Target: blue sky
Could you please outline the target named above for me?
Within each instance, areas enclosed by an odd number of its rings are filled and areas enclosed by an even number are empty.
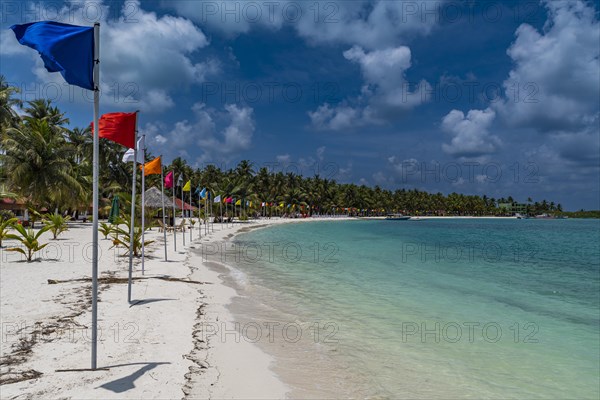
[[[599,52],[598,4],[579,1],[468,2],[464,1],[227,1],[1,2],[0,71],[12,84],[22,89],[21,98],[50,97],[70,116],[72,126],[86,126],[91,120],[92,105],[81,89],[66,86],[60,75],[47,73],[35,52],[16,43],[9,25],[47,19],[82,25],[101,21],[101,112],[141,110],[139,124],[151,153],[163,155],[168,162],[180,155],[197,168],[212,163],[229,169],[245,158],[276,171],[315,174],[341,181],[390,188],[418,188],[432,192],[482,194],[497,198],[511,195],[519,201],[547,199],[562,203],[565,209],[600,209]]]

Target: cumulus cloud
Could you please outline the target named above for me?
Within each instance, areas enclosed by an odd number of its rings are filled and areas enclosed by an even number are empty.
[[[318,129],[323,130],[331,130],[338,131],[347,130],[371,124],[379,124],[384,123],[373,115],[371,107],[364,107],[356,106],[356,107],[344,104],[336,106],[325,103],[317,108],[317,110],[308,113],[311,120],[312,125]]]
[[[447,132],[453,135],[450,144],[442,144],[443,151],[455,157],[479,157],[488,154],[495,153],[501,144],[499,137],[489,134],[489,128],[497,115],[492,109],[488,108],[484,110],[470,110],[465,117],[464,112],[457,110],[452,110],[442,119],[442,129]]]
[[[411,65],[411,50],[405,46],[392,47],[380,50],[366,51],[360,46],[354,46],[342,54],[346,59],[360,66],[364,82],[361,96],[356,99],[352,99],[333,107],[327,103],[308,113],[312,123],[317,129],[326,129],[339,131],[366,125],[381,124],[390,118],[397,116],[399,111],[409,110],[430,99],[428,95],[432,87],[423,79],[416,88],[410,88],[406,78],[405,72]]]
[[[121,108],[139,109],[143,111],[161,111],[174,107],[174,102],[171,96],[174,91],[205,81],[208,76],[218,73],[220,69],[219,62],[215,60],[194,62],[194,53],[209,45],[209,41],[203,32],[188,19],[169,15],[159,16],[143,9],[139,1],[127,1],[117,13],[108,5],[101,2],[68,2],[57,11],[54,20],[79,25],[90,25],[91,9],[96,10],[93,15],[98,15],[101,26],[101,100],[104,105],[117,105]],[[1,49],[2,55],[12,55],[29,54],[35,61],[33,72],[43,83],[54,82],[60,84],[65,82],[56,74],[48,73],[36,52],[17,44],[11,32],[2,32],[0,39],[2,43]],[[120,17],[118,19],[108,18],[116,14]]]
[[[579,131],[597,121],[600,99],[598,95],[600,88],[600,49],[598,45],[600,34],[599,24],[594,7],[581,1],[545,1],[548,17],[541,33],[529,24],[521,24],[515,33],[515,40],[506,52],[515,64],[504,84],[506,100],[498,103],[494,105],[511,126],[530,127],[541,133],[549,133],[568,130]]]
[[[275,2],[235,2],[206,0],[196,1],[182,1],[164,1],[162,6],[176,10],[178,14],[190,18],[207,29],[230,37],[257,29],[279,30],[283,27],[291,27],[297,34],[311,44],[334,44],[359,45],[369,49],[384,48],[406,41],[414,36],[428,34],[438,22],[442,2],[419,1],[403,2],[405,1],[367,0],[339,1],[321,0],[308,2],[287,0]]]
[[[255,128],[252,108],[230,104],[225,105],[222,111],[208,108],[202,103],[196,103],[192,108],[195,119],[191,121],[187,120],[178,121],[170,128],[163,124],[148,124],[143,128],[142,133],[146,134],[150,141],[168,149],[171,157],[182,156],[196,150],[203,153],[197,160],[202,162],[227,160],[239,153],[250,148]]]

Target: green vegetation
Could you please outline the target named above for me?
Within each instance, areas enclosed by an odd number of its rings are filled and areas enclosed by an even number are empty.
[[[118,225],[114,225],[111,233],[113,238],[113,247],[117,247],[121,246],[125,247],[127,251],[125,255],[129,254],[130,250],[130,229],[131,225],[129,219],[124,222],[126,229],[123,228]],[[135,257],[141,257],[142,239],[142,231],[141,227],[134,227],[133,246],[133,252]],[[155,241],[144,241],[144,246],[147,246]],[[145,230],[149,230],[148,226]]]
[[[100,222],[98,230],[104,235],[104,239],[108,239],[108,235],[113,231],[113,225],[108,223]]]
[[[67,221],[71,220],[70,216],[63,217],[62,215],[58,214],[52,214],[48,213],[43,215],[43,222],[48,229],[53,235],[53,240],[56,240],[59,235],[64,232],[68,230]]]
[[[9,234],[9,229],[13,227],[17,222],[17,218],[13,217],[5,218],[4,215],[0,215],[0,248],[2,248],[2,240],[6,238]]]
[[[588,211],[582,210],[578,211],[572,212],[562,212],[557,215],[562,216],[570,218],[600,218],[600,210],[590,210]]]
[[[19,235],[9,234],[5,237],[9,239],[14,239],[20,242],[24,248],[19,247],[7,248],[6,251],[18,252],[26,256],[28,262],[31,262],[35,253],[47,246],[48,243],[42,245],[39,242],[39,237],[45,232],[50,229],[48,226],[44,226],[36,232],[31,228],[27,229],[21,225],[17,224],[13,226]]]
[[[451,193],[447,195],[406,188],[392,190],[362,185],[339,183],[332,179],[320,176],[306,177],[292,173],[274,172],[264,168],[255,169],[253,164],[246,160],[240,162],[234,169],[222,170],[211,164],[202,169],[194,169],[181,158],[176,158],[166,169],[191,180],[194,186],[207,187],[212,198],[218,195],[240,199],[242,206],[227,206],[226,218],[235,216],[244,219],[257,215],[316,214],[342,214],[358,216],[382,215],[393,212],[416,215],[510,215],[515,212],[498,206],[501,202],[512,204],[517,201],[511,197],[499,198]],[[34,100],[22,105],[23,116],[16,115],[12,108],[21,104],[13,97],[18,90],[8,85],[0,75],[0,130],[1,134],[0,161],[0,180],[3,184],[2,192],[25,199],[32,210],[57,210],[70,214],[74,211],[89,209],[92,195],[92,136],[89,127],[69,129],[67,116],[47,100]],[[101,138],[100,155],[100,217],[107,217],[111,202],[101,200],[120,195],[122,215],[127,219],[132,181],[132,163],[122,163],[123,146]],[[570,215],[562,212],[562,205],[546,200],[534,201],[527,199],[526,214],[533,215],[544,213]],[[147,187],[160,186],[160,175],[151,175],[146,178]],[[209,201],[210,212],[214,217],[219,211],[219,205]],[[264,201],[270,205],[265,209],[261,205]],[[166,195],[170,197],[173,191],[167,190]],[[30,211],[30,217],[35,219],[36,215]],[[147,153],[148,160],[154,157]]]

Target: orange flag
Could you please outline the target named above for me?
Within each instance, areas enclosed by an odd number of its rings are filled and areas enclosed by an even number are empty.
[[[145,171],[144,175],[146,176],[154,174],[161,174],[161,170],[162,166],[161,161],[161,157],[158,157],[153,160],[149,162],[144,165]],[[142,168],[140,165],[140,169]]]

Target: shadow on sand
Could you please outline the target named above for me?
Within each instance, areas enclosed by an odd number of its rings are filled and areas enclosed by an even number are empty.
[[[135,363],[123,364],[103,367],[108,369],[128,366],[135,365],[144,365],[136,371],[129,375],[106,383],[98,387],[117,393],[122,393],[135,388],[135,381],[142,376],[147,372],[155,368],[160,365],[169,364],[171,362],[152,362],[148,363]]]

